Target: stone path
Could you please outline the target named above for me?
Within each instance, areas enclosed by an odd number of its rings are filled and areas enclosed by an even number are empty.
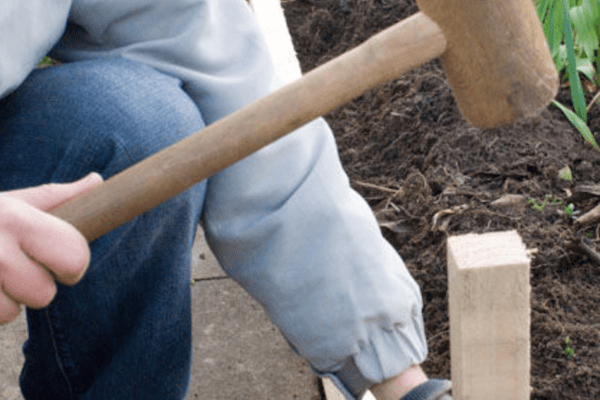
[[[317,380],[307,363],[297,357],[257,303],[233,281],[225,275],[207,246],[200,229],[194,250],[193,277],[196,283],[192,284],[194,352],[193,376],[188,399],[217,400],[251,400],[255,399],[292,400],[321,400]],[[18,375],[22,361],[21,346],[27,336],[24,316],[20,315],[18,320],[6,326],[0,327],[0,400],[22,400],[18,385]]]

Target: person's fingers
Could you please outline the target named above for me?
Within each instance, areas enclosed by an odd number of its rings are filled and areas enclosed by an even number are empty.
[[[44,211],[49,211],[57,207],[68,200],[86,192],[104,181],[99,173],[90,173],[89,175],[75,182],[63,184],[48,184],[36,187],[4,192],[1,194],[19,199],[35,207]]]
[[[5,297],[17,304],[23,304],[36,309],[45,307],[51,302],[56,293],[56,286],[52,275],[43,267],[30,258],[21,250],[17,241],[3,235],[4,239],[0,246],[0,275],[1,289]],[[9,311],[12,308],[8,302]]]
[[[20,303],[34,309],[46,307],[57,294],[55,280],[68,285],[74,284],[80,280],[89,265],[90,253],[87,242],[78,230],[68,223],[45,212],[55,208],[66,201],[89,190],[103,181],[99,174],[91,174],[84,178],[71,184],[52,184],[39,187],[0,193],[0,324],[8,323],[16,318],[20,312]]]
[[[0,223],[0,237],[14,237],[20,250],[52,272],[58,281],[67,285],[73,285],[79,281],[87,269],[90,259],[90,251],[87,241],[79,231],[67,222],[35,208],[19,200],[18,199],[0,199],[0,206],[4,207],[4,216]],[[0,255],[5,261],[7,255]],[[19,257],[13,253],[12,257]]]

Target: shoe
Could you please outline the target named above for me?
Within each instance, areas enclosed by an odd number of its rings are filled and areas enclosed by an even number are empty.
[[[399,400],[452,400],[451,393],[452,386],[450,380],[431,379],[414,388]]]

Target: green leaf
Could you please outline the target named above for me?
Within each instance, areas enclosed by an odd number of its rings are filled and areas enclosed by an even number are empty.
[[[566,68],[567,62],[567,53],[566,46],[564,45],[560,45],[557,49],[556,54],[553,54],[553,57],[555,65],[560,75],[565,68]]]
[[[559,178],[563,180],[569,181],[573,181],[572,172],[569,166],[566,166],[560,170],[559,171]]]
[[[557,101],[553,101],[552,104],[559,108],[565,115],[569,120],[578,130],[586,141],[588,141],[595,149],[600,151],[600,148],[597,143],[593,135],[588,127],[584,121],[576,114]]]
[[[587,115],[586,104],[582,86],[576,68],[577,67],[575,55],[574,43],[571,25],[570,13],[566,12],[568,9],[567,0],[562,0],[561,4],[562,4],[564,16],[564,26],[565,42],[567,50],[567,58],[568,62],[567,67],[572,98],[576,114],[585,122],[587,121]]]
[[[590,0],[588,1],[591,12],[590,12],[592,20],[597,27],[600,19],[600,5],[598,1],[596,0]]]
[[[537,7],[538,16],[542,24],[543,30],[547,40],[551,53],[554,54],[560,45],[564,36],[563,27],[563,20],[561,11],[561,7],[556,7],[556,0],[538,0]]]
[[[563,13],[561,7],[556,7],[556,3],[554,3],[550,10],[550,14],[548,20],[548,28],[549,40],[551,43],[551,48],[555,48],[561,45],[563,41],[564,35],[564,18]]]
[[[39,60],[38,67],[39,67],[52,65],[54,62],[52,59],[46,56],[40,61]]]
[[[576,60],[576,67],[577,71],[583,74],[592,82],[594,82],[596,78],[596,73],[595,68],[591,60],[586,58],[581,58]]]
[[[596,29],[593,18],[593,10],[590,2],[588,1],[576,7],[572,7],[569,13],[576,36],[575,40],[577,46],[583,48],[584,52],[587,57],[593,57],[595,50],[597,50],[599,46],[598,36],[596,32]]]
[[[541,22],[542,21],[543,22],[549,9],[552,4],[553,6],[553,0],[537,0],[536,3],[536,8],[537,14]]]

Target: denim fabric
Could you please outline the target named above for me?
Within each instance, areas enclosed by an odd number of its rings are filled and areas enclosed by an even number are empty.
[[[25,363],[21,376],[22,390],[27,399],[184,399],[190,377],[191,353],[190,274],[190,248],[201,213],[206,184],[200,184],[161,206],[97,240],[91,246],[93,262],[83,280],[73,287],[59,286],[58,295],[48,308],[39,311],[27,310],[29,338],[24,347]],[[98,171],[106,178],[203,127],[203,122],[193,102],[181,91],[178,80],[168,77],[140,64],[116,60],[84,62],[34,71],[18,91],[0,102],[0,191],[50,182],[68,182],[79,178],[91,171]]]
[[[333,134],[321,118],[221,172],[165,204],[92,243],[92,265],[82,282],[72,287],[60,286],[57,298],[46,310],[28,311],[29,339],[24,347],[26,360],[20,381],[27,399],[183,399],[188,386],[191,360],[190,325],[189,253],[197,223],[202,220],[209,243],[226,272],[258,300],[295,350],[309,361],[316,373],[331,377],[349,399],[355,399],[370,385],[390,377],[425,359],[426,351],[419,289],[393,248],[383,238],[367,203],[351,189],[337,154]],[[178,80],[136,62],[108,58],[36,70],[17,91],[0,101],[0,190],[57,182],[72,181],[94,170],[107,177],[202,127],[204,121]]]

